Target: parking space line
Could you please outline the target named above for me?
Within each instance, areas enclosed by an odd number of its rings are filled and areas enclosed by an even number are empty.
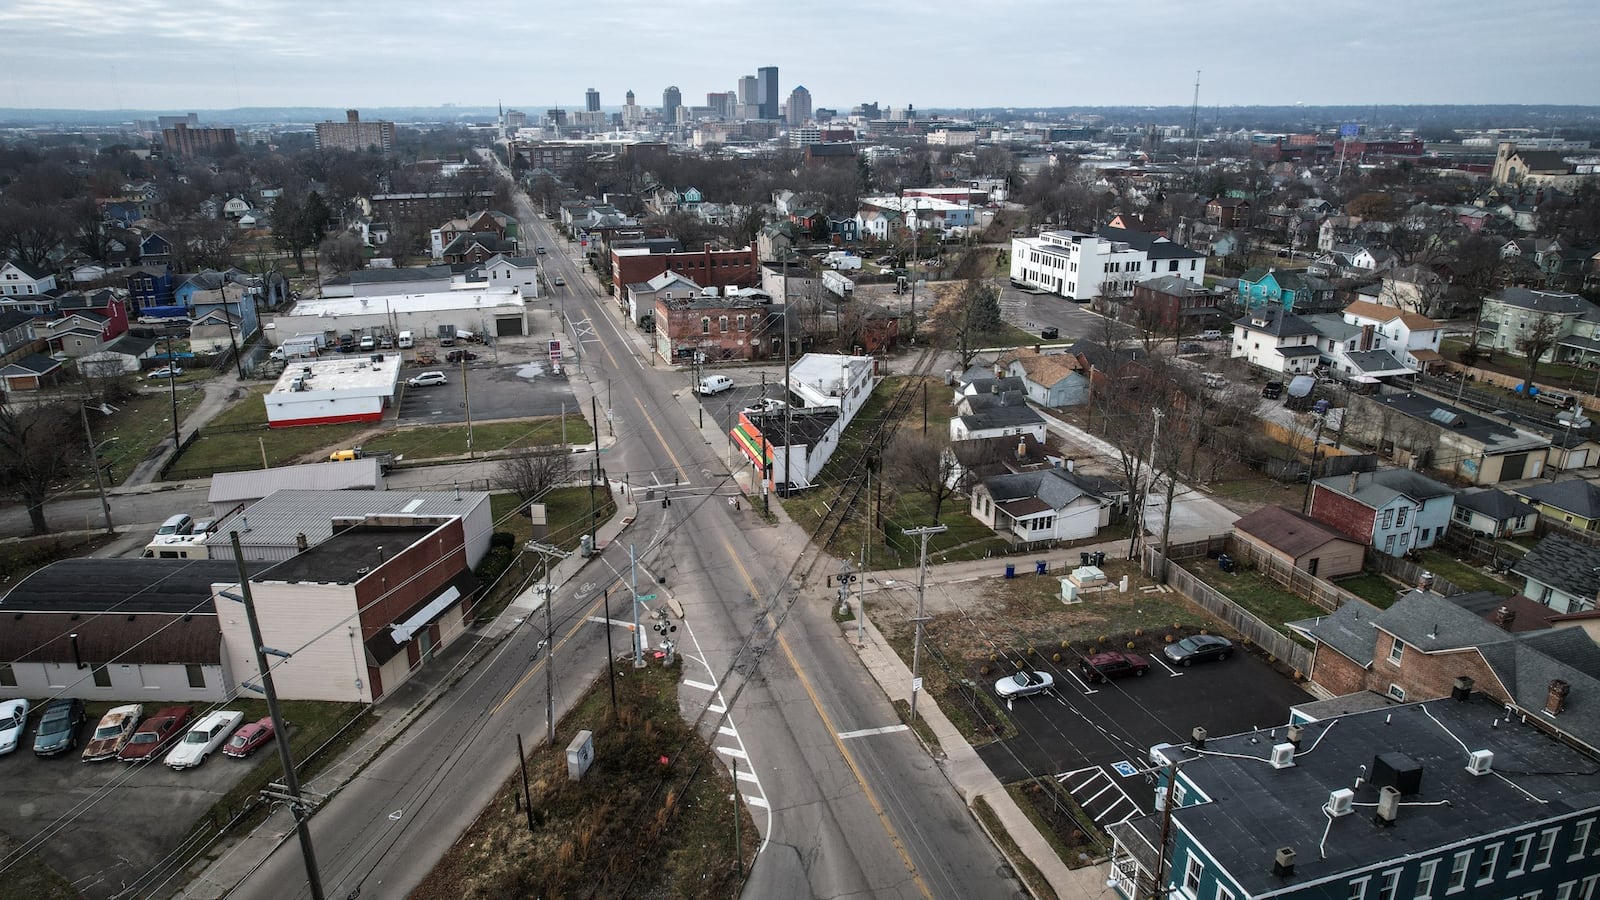
[[[747,781],[753,783],[759,784],[759,780],[755,774],[745,769],[742,769],[737,772],[737,779],[741,781]]]
[[[748,795],[744,795],[743,798],[748,805],[764,808],[770,808],[768,801],[764,797]]]
[[[707,705],[707,710],[712,713],[719,715],[726,711],[726,707],[720,704]]]
[[[847,739],[899,732],[909,730],[909,725],[901,724],[871,728],[839,733],[838,738]]]
[[[1152,656],[1151,658],[1159,665],[1168,672],[1171,677],[1179,677],[1184,673],[1176,671],[1169,666],[1158,656]]]
[[[1085,806],[1091,803],[1107,791],[1112,789],[1116,786],[1109,783],[1099,791],[1081,802],[1080,802],[1079,806]]]
[[[744,750],[736,748],[721,746],[716,746],[715,750],[720,753],[739,759],[748,759],[748,755]]]
[[[709,692],[717,690],[716,685],[701,682],[688,679],[684,679],[680,683],[685,686]]]
[[[739,736],[735,728],[726,725],[718,727],[718,732],[725,735],[735,737]]]

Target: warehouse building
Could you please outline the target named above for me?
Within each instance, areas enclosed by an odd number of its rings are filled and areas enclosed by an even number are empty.
[[[396,393],[402,359],[396,352],[322,360],[297,361],[286,369],[272,389],[264,397],[269,427],[280,427],[380,421]]]
[[[408,330],[420,339],[438,335],[440,326],[501,337],[520,336],[529,333],[523,298],[515,288],[486,288],[450,290],[416,294],[388,294],[365,296],[311,298],[299,301],[292,314],[280,316],[275,320],[278,334],[323,334],[334,340],[341,334],[375,334],[386,330],[395,333]]]

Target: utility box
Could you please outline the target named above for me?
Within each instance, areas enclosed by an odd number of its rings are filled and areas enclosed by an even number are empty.
[[[579,732],[566,749],[568,773],[570,781],[581,781],[591,765],[594,758],[593,736],[591,731],[585,730]]]

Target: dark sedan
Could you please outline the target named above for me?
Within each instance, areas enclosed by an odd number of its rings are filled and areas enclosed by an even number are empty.
[[[1188,666],[1196,662],[1227,659],[1234,649],[1230,640],[1220,636],[1203,634],[1190,636],[1165,647],[1163,652],[1168,661],[1176,665]]]
[[[36,731],[34,753],[41,757],[56,756],[76,748],[79,730],[86,720],[84,705],[79,698],[53,700],[46,706]]]

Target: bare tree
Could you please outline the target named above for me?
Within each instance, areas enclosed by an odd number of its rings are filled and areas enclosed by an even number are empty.
[[[1514,346],[1517,351],[1525,356],[1527,364],[1525,382],[1530,389],[1542,356],[1553,348],[1561,337],[1561,318],[1546,314],[1542,314],[1525,325],[1521,334],[1515,339]]]
[[[938,524],[943,504],[956,493],[954,456],[948,452],[949,440],[937,431],[926,435],[908,430],[904,430],[896,433],[885,454],[886,475],[905,490],[927,496],[932,509],[933,524]]]
[[[563,449],[536,448],[501,461],[496,473],[496,481],[502,488],[513,492],[523,501],[535,499],[553,488],[566,483],[571,475],[571,455]]]
[[[943,340],[944,344],[958,354],[961,372],[970,367],[981,346],[998,336],[1002,328],[998,289],[980,278],[970,278],[958,292],[947,292],[935,305],[930,317],[932,330]]]
[[[53,404],[18,407],[8,404],[0,407],[0,488],[14,496],[26,507],[34,535],[49,533],[44,505],[51,495],[52,486],[79,464],[83,458],[84,438],[78,424],[78,414],[71,404]]]

